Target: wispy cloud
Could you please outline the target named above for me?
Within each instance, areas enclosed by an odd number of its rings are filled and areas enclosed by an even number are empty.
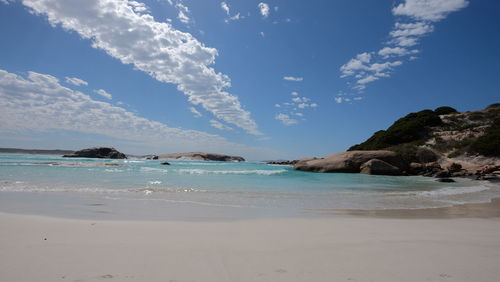
[[[193,113],[194,117],[195,117],[197,118],[202,117],[202,115],[196,108],[192,107],[188,108],[190,109],[191,113]]]
[[[178,12],[177,16],[178,20],[185,24],[188,24],[192,22],[191,13],[188,7],[189,6],[186,6],[182,0],[176,0],[175,2],[172,0],[167,0],[168,3],[176,8]],[[136,1],[131,1],[127,0],[130,2],[134,2]]]
[[[225,2],[221,2],[220,5],[221,7],[225,12],[227,16],[228,17],[224,20],[225,22],[226,23],[230,23],[228,22],[233,21],[243,19],[246,17],[242,15],[239,12],[231,16],[230,8],[228,4]]]
[[[292,97],[290,98],[289,102],[284,102],[280,104],[275,104],[275,108],[280,112],[274,117],[281,122],[286,125],[290,125],[297,124],[299,121],[290,117],[294,116],[303,118],[305,113],[299,112],[308,109],[318,108],[318,103],[311,103],[311,99],[307,97],[303,96],[299,96],[299,92],[294,91],[290,93]]]
[[[155,21],[153,17],[146,13],[136,11],[137,7],[127,0],[100,0],[90,1],[83,5],[75,0],[26,0],[21,2],[28,7],[35,13],[47,16],[50,23],[54,26],[60,24],[64,29],[75,31],[81,36],[92,41],[92,47],[104,50],[109,55],[120,60],[123,64],[133,64],[135,68],[144,72],[161,82],[176,84],[178,89],[188,96],[189,101],[195,105],[200,105],[220,120],[236,125],[251,134],[261,135],[249,112],[243,109],[237,97],[225,91],[231,84],[228,76],[217,72],[211,67],[218,53],[216,49],[207,47],[188,33],[174,29],[169,23]]]
[[[110,100],[112,99],[112,95],[104,90],[102,89],[98,89],[100,90],[94,90],[95,93],[105,98]]]
[[[218,121],[214,120],[210,120],[210,124],[211,126],[220,130],[232,131],[234,129],[230,127],[221,123]]]
[[[162,123],[144,118],[121,107],[115,106],[109,103],[95,100],[88,95],[61,85],[56,77],[46,74],[31,72],[25,77],[0,69],[0,131],[4,133],[9,132],[14,133],[27,132],[50,132],[60,130],[102,135],[122,140],[126,140],[167,151],[194,150],[221,151],[239,154],[243,153],[264,156],[267,149],[250,147],[230,142],[221,136],[194,130],[189,130],[172,127]]]
[[[303,77],[296,77],[290,76],[286,76],[282,78],[285,80],[290,81],[294,81],[299,82],[303,81]]]
[[[265,18],[267,18],[268,17],[270,12],[270,8],[268,4],[263,2],[262,2],[258,4],[258,7],[261,15]]]
[[[88,84],[88,82],[78,78],[74,77],[65,77],[65,80],[66,82],[76,86],[80,86],[83,85],[87,86]]]
[[[298,121],[290,117],[289,115],[281,113],[278,113],[275,117],[275,119],[281,121],[283,124],[288,126],[291,125],[297,124]]]
[[[434,31],[434,23],[441,20],[445,19],[448,14],[460,10],[468,5],[468,0],[405,0],[404,2],[397,5],[391,10],[396,19],[393,30],[389,32],[389,39],[384,47],[375,52],[367,52],[361,53],[340,67],[341,77],[354,80],[351,86],[354,89],[361,91],[365,89],[367,84],[378,80],[385,77],[390,77],[394,68],[403,64],[403,60],[410,61],[416,59],[415,55],[421,51],[414,47],[418,44],[420,39],[424,36]],[[339,103],[346,101],[346,98],[339,98],[335,100]]]
[[[230,15],[230,10],[229,5],[225,2],[221,2],[220,4],[221,8],[225,11],[228,16]]]

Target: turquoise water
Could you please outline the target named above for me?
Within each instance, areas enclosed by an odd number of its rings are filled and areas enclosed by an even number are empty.
[[[181,209],[189,213],[191,207],[202,213],[208,207],[216,209],[221,213],[227,212],[226,208],[236,213],[249,210],[272,214],[299,214],[305,211],[328,209],[377,209],[438,207],[471,202],[485,202],[500,195],[499,185],[462,179],[455,183],[438,183],[433,178],[417,177],[374,176],[359,174],[323,174],[294,171],[291,166],[268,165],[264,163],[246,162],[241,163],[176,160],[169,160],[170,166],[160,165],[161,160],[145,160],[139,159],[115,160],[63,158],[56,156],[8,154],[0,154],[0,211],[42,212],[51,208],[60,213],[74,212],[65,210],[66,205],[86,210],[78,205],[84,202],[90,207],[114,206],[107,212],[114,213],[120,208],[131,214],[144,211],[134,211],[139,204],[142,209]]]

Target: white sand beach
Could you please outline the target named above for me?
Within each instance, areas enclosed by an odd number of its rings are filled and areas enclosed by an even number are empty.
[[[420,219],[407,219],[368,217],[336,216],[309,218],[263,219],[220,222],[133,221],[98,221],[62,219],[25,215],[0,214],[0,280],[16,282],[93,281],[196,281],[213,282],[232,281],[416,281],[497,281],[500,276],[500,218],[465,218],[445,219],[441,217]]]

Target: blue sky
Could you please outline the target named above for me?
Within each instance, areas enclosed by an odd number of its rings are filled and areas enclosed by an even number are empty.
[[[386,128],[396,119],[410,112],[447,105],[462,111],[481,109],[500,100],[500,49],[499,24],[500,5],[499,1],[427,0],[374,1],[369,0],[301,1],[213,1],[165,0],[134,1],[120,0],[0,0],[0,146],[7,147],[76,149],[99,145],[113,146],[124,152],[138,154],[186,151],[208,151],[243,155],[250,159],[296,158],[326,155],[345,150],[350,146],[363,141],[375,131]]]

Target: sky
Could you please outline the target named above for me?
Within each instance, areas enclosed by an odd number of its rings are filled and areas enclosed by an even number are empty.
[[[310,0],[217,1],[173,0],[0,0],[0,147],[55,149],[79,149],[94,146],[112,146],[128,154],[155,154],[189,151],[203,151],[241,155],[251,160],[290,159],[323,156],[342,151],[367,139],[376,131],[387,128],[397,119],[409,113],[446,105],[461,111],[479,110],[500,100],[500,2],[492,0]]]

